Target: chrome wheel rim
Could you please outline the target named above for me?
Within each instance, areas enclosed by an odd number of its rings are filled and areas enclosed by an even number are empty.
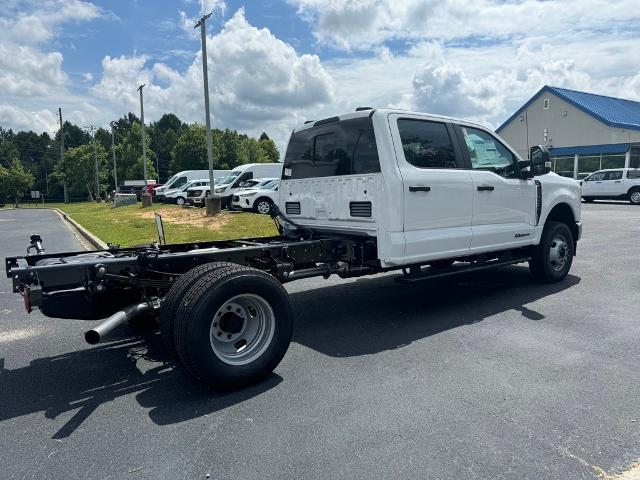
[[[570,249],[565,237],[562,235],[558,235],[553,238],[550,246],[549,259],[551,266],[555,271],[559,271],[563,269],[569,257],[570,253]]]
[[[179,206],[183,206],[185,202],[185,200],[183,198],[179,197],[176,202]]]
[[[269,303],[262,297],[252,294],[242,294],[233,297],[225,302],[216,312],[211,323],[210,334],[210,341],[213,352],[222,361],[230,365],[244,365],[252,362],[261,356],[268,347],[273,337],[275,328],[275,315]]]
[[[268,202],[266,201],[262,201],[258,203],[257,209],[259,213],[264,214],[268,214],[270,209],[270,206]]]
[[[631,201],[634,203],[640,203],[640,191],[633,191],[631,195]]]

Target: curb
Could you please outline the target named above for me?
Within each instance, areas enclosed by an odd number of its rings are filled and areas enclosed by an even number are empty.
[[[70,217],[69,215],[57,208],[51,209],[54,210],[77,231],[92,245],[96,248],[100,250],[107,250],[108,248],[107,244],[105,243],[89,231],[83,227]]]

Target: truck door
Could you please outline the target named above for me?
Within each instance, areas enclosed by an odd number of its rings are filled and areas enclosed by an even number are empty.
[[[595,197],[603,195],[602,191],[602,187],[606,172],[597,172],[590,175],[583,180],[582,185],[582,197],[588,197],[592,196]]]
[[[472,202],[473,197],[472,182],[469,172],[464,169],[464,161],[452,126],[446,122],[426,119],[417,115],[391,114],[389,121],[396,157],[403,184],[402,213],[404,217],[405,261],[411,263],[464,255],[468,252],[471,239]]]
[[[601,186],[602,195],[607,196],[616,196],[621,195],[626,192],[623,192],[622,175],[623,172],[620,170],[606,172],[604,179]]]
[[[482,129],[463,126],[459,126],[456,131],[466,154],[473,183],[473,214],[471,252],[498,250],[514,246],[531,244],[535,223],[536,199],[536,185],[533,179],[521,180],[518,164],[518,157],[490,132]]]

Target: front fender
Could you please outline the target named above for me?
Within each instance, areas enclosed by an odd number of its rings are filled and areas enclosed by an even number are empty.
[[[542,205],[540,218],[537,226],[535,230],[535,244],[539,243],[545,223],[553,209],[559,205],[566,204],[570,209],[573,216],[573,221],[577,223],[581,221],[581,190],[579,184],[573,180],[551,174],[549,174],[540,179],[542,190]]]

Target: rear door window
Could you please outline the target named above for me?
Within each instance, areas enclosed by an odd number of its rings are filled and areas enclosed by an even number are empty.
[[[627,173],[627,178],[630,179],[640,179],[640,169],[636,169],[634,170],[628,170]]]
[[[445,124],[440,122],[412,119],[399,119],[397,123],[405,158],[408,163],[419,168],[459,168],[451,138]]]
[[[355,174],[380,173],[380,167],[378,154],[372,122],[369,116],[329,123],[292,133],[285,157],[282,179],[295,179],[339,176]]]
[[[618,180],[622,179],[622,171],[611,171],[606,173],[605,180]]]

